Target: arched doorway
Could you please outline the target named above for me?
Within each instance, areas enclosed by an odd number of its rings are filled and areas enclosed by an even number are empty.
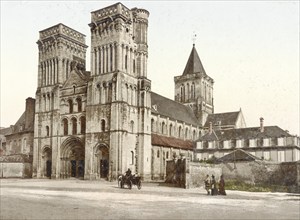
[[[41,172],[43,177],[51,178],[52,170],[52,151],[50,147],[48,146],[47,146],[43,148],[42,153],[42,172]]]
[[[107,179],[109,174],[109,149],[106,145],[102,144],[100,144],[95,147],[94,152],[95,158],[94,169],[96,172],[97,179],[98,178],[103,178]]]
[[[62,149],[61,154],[61,174],[62,178],[70,178],[70,177],[82,179],[84,178],[85,155],[85,151],[84,146],[82,142],[79,138],[74,137],[70,137],[63,142],[61,149]]]

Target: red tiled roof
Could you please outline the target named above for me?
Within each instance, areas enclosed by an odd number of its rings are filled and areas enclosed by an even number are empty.
[[[151,137],[151,141],[152,145],[162,146],[167,147],[172,147],[184,149],[191,150],[193,150],[193,142],[189,140],[184,140],[171,137],[168,137],[155,134],[152,134]]]

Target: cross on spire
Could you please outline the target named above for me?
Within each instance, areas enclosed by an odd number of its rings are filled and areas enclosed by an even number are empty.
[[[195,32],[193,32],[192,38],[193,44],[194,47],[195,45],[195,43],[197,39],[197,36]]]

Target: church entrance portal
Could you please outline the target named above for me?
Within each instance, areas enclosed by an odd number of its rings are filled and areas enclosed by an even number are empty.
[[[85,151],[82,142],[78,139],[74,137],[71,137],[64,142],[62,146],[61,168],[61,177],[64,178],[70,178],[70,177],[82,179],[84,178],[84,172],[85,160],[84,162],[85,156]]]
[[[98,145],[95,150],[95,161],[94,168],[95,166],[96,176],[99,178],[108,178],[109,172],[109,150],[107,146],[105,145]]]
[[[52,151],[50,147],[48,146],[44,148],[42,152],[42,162],[41,173],[42,177],[51,178],[52,170]]]
[[[51,172],[52,166],[52,161],[51,160],[47,160],[46,163],[46,177],[51,178],[52,170]]]

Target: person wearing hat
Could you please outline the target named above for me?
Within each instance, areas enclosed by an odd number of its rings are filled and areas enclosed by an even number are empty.
[[[211,191],[211,195],[217,195],[218,193],[216,183],[215,177],[216,176],[212,175],[211,186],[212,187]]]
[[[205,184],[205,188],[207,192],[207,195],[210,195],[211,184],[211,180],[208,174],[207,174],[206,178],[204,182]]]

